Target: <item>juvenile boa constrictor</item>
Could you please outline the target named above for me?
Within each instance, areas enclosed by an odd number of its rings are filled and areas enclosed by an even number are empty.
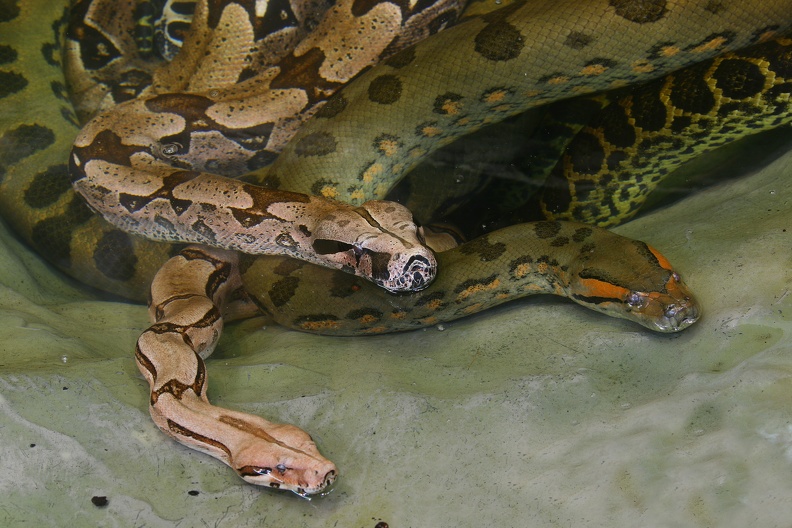
[[[768,31],[784,29],[789,6],[780,1],[756,7],[754,12],[742,15],[719,3],[685,3],[685,16],[680,15],[676,3],[655,2],[649,12],[634,11],[616,2],[599,13],[593,4],[590,18],[576,23],[580,26],[553,36],[538,30],[535,35],[551,52],[524,49],[529,28],[541,30],[551,12],[539,1],[529,8],[521,5],[464,26],[451,37],[435,39],[399,55],[386,66],[372,70],[331,103],[293,145],[284,158],[264,177],[268,182],[358,201],[378,196],[388,188],[387,177],[396,177],[419,157],[453,135],[474,128],[487,120],[497,119],[523,107],[572,94],[594,76],[593,90],[636,75],[628,62],[646,72],[651,66],[639,59],[658,58],[654,75],[728,47],[745,45]],[[334,470],[326,461],[304,456],[302,450],[288,449],[287,461],[239,463],[253,449],[261,449],[267,460],[280,460],[271,445],[272,435],[253,421],[224,411],[208,421],[217,438],[195,433],[169,417],[165,427],[182,440],[221,456],[255,482],[272,484],[309,494],[322,490]],[[597,248],[607,252],[632,244],[587,227],[541,224],[533,228],[546,245],[520,249],[504,234],[482,239],[455,253],[471,262],[498,262],[503,255],[511,259],[510,280],[528,277],[523,292],[546,290],[562,293],[570,263],[547,249],[568,246],[570,258],[591,257]],[[662,307],[660,312],[690,321],[696,317],[689,296],[665,261],[644,245],[634,245],[636,255],[658,272],[648,290],[633,285],[619,286],[620,279],[604,267],[588,268],[570,277],[584,289],[578,296],[601,310],[610,306],[634,314],[637,307],[651,305],[658,292],[680,296],[673,301],[687,303],[686,311]],[[192,345],[183,363],[168,360],[166,354],[141,354],[142,371],[149,374],[154,396],[178,400],[191,393],[198,399],[198,409],[205,401],[205,371],[194,351],[214,338],[185,338],[204,317],[193,317],[178,330],[179,324],[169,323],[167,335],[179,334],[182,344]],[[397,129],[394,122],[388,122],[390,132],[360,133],[360,148],[350,152],[345,145],[358,141],[350,131],[365,129],[379,108],[391,106],[394,117],[415,95],[414,100],[430,101],[429,108],[414,110],[404,118],[407,125]],[[456,74],[463,71],[486,71],[488,80],[452,77],[427,58],[450,42],[457,44],[463,61],[449,60]],[[494,276],[490,281],[474,279],[467,282],[467,288],[454,287],[456,295],[464,300],[485,291],[502,298],[511,288],[501,288],[506,278]],[[445,297],[447,282],[425,296],[413,297],[409,309],[424,305],[451,313],[460,308]],[[572,56],[578,52],[576,56],[549,69],[538,64],[539,75],[531,75],[527,86],[523,82],[536,55],[551,58],[560,50]],[[3,153],[3,162],[14,176],[24,174],[30,151],[20,153]],[[214,287],[199,295],[211,298],[233,278],[233,269],[209,275],[218,279]],[[610,38],[614,44],[630,42],[629,46],[614,46],[628,53],[623,64],[605,56]],[[343,154],[363,159],[354,161],[353,184],[344,184],[343,163]],[[38,223],[18,214],[11,221],[22,225],[21,232],[29,237]],[[281,284],[276,296],[267,291],[268,298],[280,300],[276,308],[289,302],[288,285]],[[660,31],[643,47],[635,45],[648,35],[640,24],[656,24]],[[3,138],[24,145],[26,139],[18,126]],[[185,418],[188,423],[205,424],[205,414]],[[155,309],[172,303],[175,297],[169,295],[153,305]],[[487,306],[474,302],[462,308],[469,313]],[[314,159],[336,163],[323,171]],[[282,277],[296,279],[287,269],[276,270]],[[219,271],[231,256],[223,255],[217,261]],[[652,58],[650,44],[663,44]],[[561,3],[560,10],[573,12],[572,4]],[[373,312],[358,314],[362,320],[376,316]],[[44,135],[42,127],[22,129]],[[173,365],[183,367],[178,373],[167,374]],[[287,174],[305,176],[287,182]],[[594,23],[616,21],[615,27]],[[302,472],[299,464],[308,460],[307,469]],[[179,411],[163,406],[174,417]],[[7,178],[20,189],[19,179]],[[248,278],[256,266],[246,267]],[[98,232],[113,233],[104,226]],[[599,296],[603,284],[607,296]],[[223,433],[221,423],[232,430]],[[450,283],[458,281],[449,273]],[[634,293],[646,291],[646,297]]]

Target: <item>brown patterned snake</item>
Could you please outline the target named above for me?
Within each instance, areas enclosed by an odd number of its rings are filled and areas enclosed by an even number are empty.
[[[786,28],[790,4],[780,1],[743,7],[717,2],[611,2],[589,2],[584,10],[573,2],[536,2],[519,4],[453,28],[402,52],[357,79],[332,100],[299,133],[273,167],[260,178],[268,184],[356,203],[383,196],[394,180],[428,152],[457,135],[530,106],[644,76],[657,75]],[[360,333],[360,327],[344,330],[344,323],[368,325],[366,331],[386,331],[405,321],[403,329],[471,313],[510,297],[542,291],[571,295],[592,307],[641,321],[642,309],[669,317],[672,331],[687,326],[698,316],[690,296],[664,259],[649,248],[589,227],[564,224],[538,224],[527,229],[523,246],[511,231],[496,233],[439,256],[440,277],[427,291],[406,297],[401,309],[390,304],[351,311],[342,307],[318,313],[290,305],[296,289],[312,276],[308,266],[274,258],[243,262],[245,289],[255,293],[260,302],[291,313],[283,318],[289,324],[313,331]],[[141,337],[137,360],[152,386],[152,414],[164,430],[181,441],[223,459],[250,481],[306,494],[321,492],[336,473],[334,466],[319,455],[308,437],[287,426],[275,426],[257,418],[212,407],[205,401],[205,368],[197,353],[209,354],[219,334],[221,297],[239,292],[233,254],[211,250],[207,259],[194,249],[168,264],[184,281],[175,283],[156,279],[152,307],[159,322]],[[136,144],[118,142],[127,157],[105,151],[96,138],[116,140],[102,131],[86,133],[76,149],[75,165],[97,170],[90,190],[97,199],[113,199],[110,206],[140,212],[140,205],[159,207],[165,201],[192,215],[191,227],[211,207],[227,207],[226,218],[285,215],[282,210],[248,208],[260,191],[241,184],[226,184],[240,201],[230,206],[214,199],[195,184],[179,178],[196,167],[181,167],[164,177],[174,185],[151,185],[142,178],[134,188],[116,187],[106,176],[135,156],[147,164],[155,158]],[[11,221],[25,237],[40,245],[43,236],[34,215],[17,204],[30,204],[30,198],[13,198],[31,187],[30,155],[5,153],[4,208],[15,202]],[[359,290],[353,276],[351,280],[320,278],[332,301]],[[637,259],[651,271],[636,284],[622,269],[641,269],[636,261],[599,260],[616,252]],[[105,226],[99,226],[86,245],[73,247],[97,247],[124,238]],[[256,286],[257,277],[268,261],[274,264],[275,284]],[[180,107],[199,124],[210,117],[199,104]],[[335,249],[351,260],[356,253],[353,242],[337,239]],[[170,232],[173,217],[158,220],[153,209],[153,226]],[[198,267],[195,277],[212,279],[195,285],[181,266]],[[61,215],[75,214],[74,207],[61,191]],[[216,100],[208,91],[200,96],[203,102]],[[208,236],[200,222],[194,233]],[[68,234],[81,234],[85,221]],[[5,134],[6,142],[21,135]],[[93,146],[92,156],[82,156]]]

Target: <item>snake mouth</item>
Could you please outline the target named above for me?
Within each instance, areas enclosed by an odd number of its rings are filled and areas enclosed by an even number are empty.
[[[673,333],[683,330],[695,323],[700,317],[701,311],[692,299],[688,299],[677,304],[672,304],[666,307],[663,317],[657,319],[654,324],[654,329],[661,332]]]
[[[437,264],[433,254],[429,253],[426,255],[415,255],[411,257],[403,267],[400,273],[392,279],[377,282],[378,285],[392,293],[405,293],[416,292],[424,289],[435,279],[437,268]]]

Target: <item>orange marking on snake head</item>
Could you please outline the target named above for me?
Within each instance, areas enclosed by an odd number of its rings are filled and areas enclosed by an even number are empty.
[[[647,247],[649,250],[655,257],[658,261],[658,264],[664,269],[671,271],[673,271],[672,265],[670,263],[661,253],[651,246],[647,245]]]
[[[611,299],[617,302],[627,298],[630,293],[629,289],[596,279],[585,279],[581,278],[579,281],[580,287],[577,293],[590,297]]]

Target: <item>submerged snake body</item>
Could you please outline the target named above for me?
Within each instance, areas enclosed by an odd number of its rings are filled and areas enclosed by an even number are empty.
[[[468,23],[401,52],[364,75],[328,103],[299,134],[273,168],[260,176],[267,184],[359,203],[382,196],[393,182],[423,156],[456,135],[540,103],[606,87],[635,78],[648,78],[733,47],[740,47],[788,28],[789,4],[782,0],[744,8],[708,2],[648,2],[640,5],[614,0],[590,3],[583,12],[574,2],[534,2],[512,6]],[[350,333],[382,331],[409,309],[426,308],[435,313],[415,319],[421,324],[482,309],[509,296],[542,291],[571,294],[582,303],[640,321],[643,307],[670,320],[670,329],[685,327],[697,317],[696,305],[665,260],[648,247],[581,226],[542,224],[533,227],[539,241],[529,248],[519,248],[507,232],[480,239],[448,254],[449,268],[428,295],[406,298],[405,310],[343,311],[345,319],[364,323]],[[138,342],[137,362],[152,387],[151,414],[163,430],[178,440],[223,459],[252,482],[308,493],[321,492],[337,473],[333,465],[320,456],[304,433],[212,407],[205,401],[206,377],[201,355],[210,353],[219,332],[222,298],[228,291],[239,292],[232,255],[211,249],[206,257],[196,253],[178,258],[201,269],[194,276],[212,285],[182,297],[181,285],[155,280],[153,314],[157,321]],[[3,138],[0,160],[5,167],[3,198],[15,226],[39,248],[56,240],[61,246],[58,256],[77,269],[115,269],[97,263],[95,247],[105,256],[123,239],[125,255],[135,254],[139,243],[95,220],[67,188],[62,187],[63,165],[51,170],[27,145],[55,145],[47,136],[48,125],[22,123],[23,117],[12,115]],[[136,189],[127,203],[121,199],[125,189],[115,188],[99,169],[92,190],[122,207],[163,200],[179,208],[178,184]],[[647,283],[631,284],[604,266],[584,265],[623,247],[646,262],[654,277]],[[303,278],[284,269],[295,266],[271,259],[283,280],[260,301],[263,306],[275,298],[274,308],[286,306]],[[49,69],[55,81],[34,83],[46,101],[64,92],[55,68],[38,65],[30,55],[4,54],[15,67]],[[289,323],[306,330],[325,331],[335,325],[327,314],[311,313],[309,318],[287,315]],[[11,9],[0,18],[37,26],[35,6],[24,5],[22,12]],[[102,131],[92,132],[76,151],[75,165],[101,164],[103,156],[80,157],[80,148],[89,148]],[[117,273],[108,286],[145,280],[134,263],[131,274]],[[18,82],[4,94],[17,99],[33,96],[33,88]],[[251,292],[259,270],[260,259],[245,268],[245,289]],[[478,261],[509,268],[483,275],[471,276]],[[56,112],[49,124],[73,119],[70,112]],[[570,15],[569,27],[559,31],[554,20]],[[437,63],[447,49],[456,49],[454,56]],[[241,187],[248,197],[258,192]],[[567,280],[577,289],[564,290]],[[270,214],[264,206],[256,214]],[[31,33],[51,31],[39,27]],[[128,146],[130,156],[138,146]]]

